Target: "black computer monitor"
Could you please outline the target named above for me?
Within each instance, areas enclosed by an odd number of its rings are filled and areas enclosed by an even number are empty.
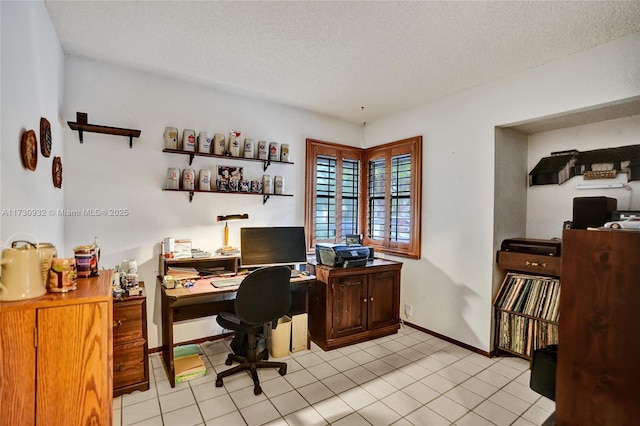
[[[289,265],[302,264],[306,263],[306,245],[305,240],[304,227],[249,227],[240,229],[240,238],[241,266],[248,268],[277,265]]]

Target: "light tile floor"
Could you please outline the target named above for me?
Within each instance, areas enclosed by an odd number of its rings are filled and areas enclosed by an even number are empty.
[[[114,425],[156,425],[179,426],[202,425],[297,426],[334,425],[354,426],[363,425],[448,425],[463,426],[503,425],[526,426],[541,425],[555,409],[555,403],[529,389],[530,370],[528,361],[514,357],[485,357],[409,327],[402,327],[398,334],[326,352],[312,343],[312,348],[279,359],[288,362],[288,373],[281,377],[275,368],[259,370],[263,394],[253,395],[253,382],[248,374],[241,373],[224,379],[224,387],[215,388],[215,372],[230,368],[224,364],[230,340],[207,342],[201,345],[207,370],[206,376],[170,388],[159,354],[150,355],[150,390],[121,396],[114,399]]]

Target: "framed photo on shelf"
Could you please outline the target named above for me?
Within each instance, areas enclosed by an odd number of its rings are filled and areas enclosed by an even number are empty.
[[[216,187],[218,191],[230,191],[235,192],[239,191],[239,184],[243,179],[243,168],[235,166],[227,166],[221,165],[217,166]]]

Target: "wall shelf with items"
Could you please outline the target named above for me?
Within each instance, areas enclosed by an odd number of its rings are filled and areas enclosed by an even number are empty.
[[[185,155],[189,156],[189,165],[191,166],[193,161],[196,156],[215,158],[219,158],[237,160],[246,161],[263,162],[263,171],[266,171],[270,164],[274,163],[278,164],[282,164],[291,165],[295,163],[291,162],[287,162],[275,160],[252,158],[240,157],[236,157],[228,155],[221,155],[208,153],[198,152],[193,152],[181,150],[171,149],[165,148],[162,152],[167,153]]]
[[[530,360],[534,350],[552,344],[558,344],[558,328],[560,283],[558,278],[547,276],[539,276],[510,272],[506,276],[494,301],[496,325],[495,340],[495,347],[497,351],[505,351]]]
[[[264,205],[271,196],[277,196],[292,197],[292,194],[267,194],[256,192],[245,192],[211,191],[191,189],[168,189],[166,188],[162,191],[179,192],[189,192],[189,202],[192,202],[195,193],[221,194],[240,195],[258,195],[263,197],[263,203]]]

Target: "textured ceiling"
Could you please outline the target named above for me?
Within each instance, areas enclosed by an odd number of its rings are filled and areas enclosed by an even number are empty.
[[[206,85],[221,90],[258,97],[358,123],[379,119],[447,95],[496,80],[640,31],[640,1],[568,2],[436,2],[360,2],[289,1],[285,2],[201,1],[45,1],[65,54],[92,59]]]

